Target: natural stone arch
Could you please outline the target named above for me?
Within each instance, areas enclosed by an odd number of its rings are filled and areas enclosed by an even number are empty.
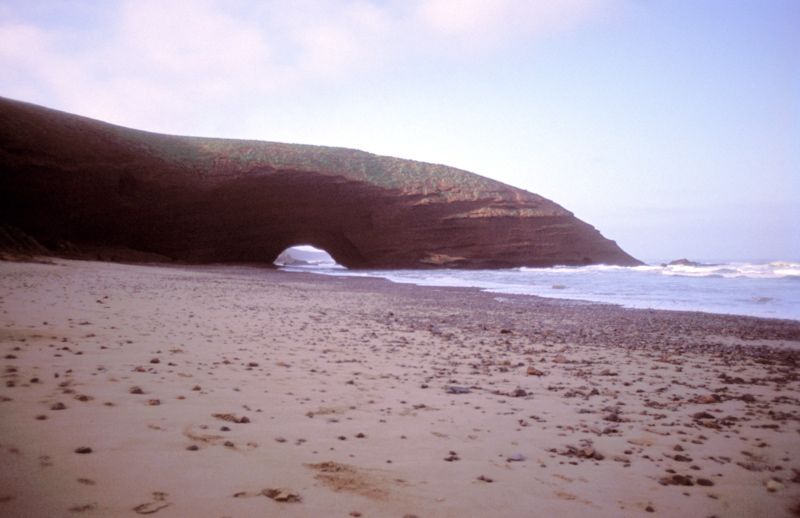
[[[162,135],[128,129],[0,97],[0,197],[0,224],[20,229],[41,243],[66,243],[78,251],[107,247],[140,251],[186,262],[255,262],[271,264],[284,249],[296,243],[310,243],[329,252],[341,264],[349,268],[415,268],[434,267],[487,268],[598,263],[629,265],[640,263],[561,206],[538,195],[451,167],[373,155],[351,149]]]

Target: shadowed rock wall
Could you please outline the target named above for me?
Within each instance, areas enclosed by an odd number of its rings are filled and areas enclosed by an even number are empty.
[[[356,150],[250,141],[171,136],[132,130],[0,97],[0,224],[21,230],[54,252],[67,241],[72,250],[104,248],[137,251],[189,262],[272,262],[286,247],[307,243],[327,250],[339,263],[352,268],[414,268],[440,266],[477,268],[600,263],[628,265],[639,263],[614,243],[558,205],[542,197],[458,169],[374,155]]]

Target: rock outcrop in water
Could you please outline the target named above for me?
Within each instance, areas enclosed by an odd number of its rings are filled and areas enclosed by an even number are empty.
[[[307,243],[326,250],[341,264],[357,268],[406,268],[439,267],[482,268],[601,263],[631,265],[639,262],[562,207],[538,195],[451,167],[385,157],[349,149],[263,142],[163,135],[130,129],[0,97],[0,225],[21,232],[56,254],[63,249],[88,251],[119,250],[119,259],[161,257],[190,262],[271,262],[288,246]]]

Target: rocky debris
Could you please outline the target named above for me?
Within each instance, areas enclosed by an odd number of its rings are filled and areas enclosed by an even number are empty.
[[[288,503],[298,503],[302,501],[301,496],[297,493],[287,489],[273,488],[267,488],[262,491],[263,495],[277,502]]]
[[[692,475],[682,475],[678,473],[663,477],[659,479],[659,483],[662,485],[694,486],[695,484]]]
[[[507,394],[511,397],[517,398],[520,397],[525,397],[529,395],[529,393],[525,390],[521,388],[518,387]]]
[[[717,394],[710,394],[706,395],[702,395],[694,397],[690,401],[691,403],[700,404],[715,404],[721,402],[722,398]]]
[[[559,452],[560,455],[569,457],[573,457],[581,459],[594,460],[600,461],[605,459],[605,455],[596,450],[592,445],[591,441],[587,440],[582,440],[580,446],[567,445],[565,449]]]
[[[770,479],[765,482],[765,486],[768,492],[776,492],[781,490],[786,487],[779,481],[774,479]]]
[[[469,387],[453,385],[449,385],[445,387],[446,393],[451,394],[467,394],[471,392],[471,390]]]
[[[246,416],[237,417],[235,414],[229,413],[213,413],[212,417],[225,421],[241,424],[250,423],[250,419]]]
[[[449,451],[448,456],[443,459],[448,462],[458,461],[461,459],[455,451]]]

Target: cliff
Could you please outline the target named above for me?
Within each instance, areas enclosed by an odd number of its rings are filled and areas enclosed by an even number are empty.
[[[455,168],[382,156],[349,149],[240,140],[171,136],[129,129],[70,114],[0,97],[0,225],[18,230],[56,254],[60,250],[130,250],[145,258],[157,256],[188,262],[271,262],[288,246],[307,243],[328,251],[338,262],[352,268],[405,268],[438,267],[483,268],[601,263],[631,265],[639,262],[561,206],[540,196]]]

